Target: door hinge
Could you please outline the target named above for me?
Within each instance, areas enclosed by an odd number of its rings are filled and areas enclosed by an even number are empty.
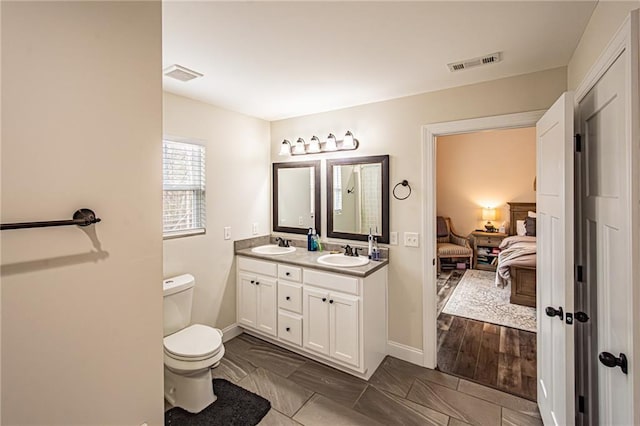
[[[581,135],[579,134],[575,134],[574,138],[575,146],[575,151],[578,152],[582,152],[582,146]]]
[[[585,401],[584,396],[580,395],[579,397],[578,395],[578,412],[580,413],[584,413],[585,411]]]
[[[583,281],[583,267],[580,265],[576,265],[575,276],[576,282],[578,282],[582,283]]]

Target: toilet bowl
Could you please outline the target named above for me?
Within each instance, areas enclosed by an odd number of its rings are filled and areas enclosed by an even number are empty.
[[[211,372],[211,368],[216,367],[224,355],[225,351],[222,341],[223,333],[218,329],[200,324],[188,325],[190,318],[194,279],[192,275],[185,275],[164,281],[164,310],[165,336],[163,341],[164,345],[164,397],[171,405],[182,408],[190,413],[198,413],[215,401],[217,397],[213,391]]]

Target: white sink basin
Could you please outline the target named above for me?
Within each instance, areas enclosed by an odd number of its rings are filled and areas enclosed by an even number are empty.
[[[317,260],[318,263],[329,266],[344,267],[353,267],[362,266],[368,264],[370,260],[366,257],[362,256],[354,257],[356,256],[347,256],[343,254],[328,254],[320,257]]]
[[[258,247],[252,248],[252,252],[259,254],[272,255],[287,254],[295,251],[297,249],[294,247],[281,247],[277,245],[264,245]]]

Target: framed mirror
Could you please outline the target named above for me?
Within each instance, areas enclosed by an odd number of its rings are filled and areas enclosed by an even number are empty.
[[[320,215],[320,161],[273,163],[273,193],[272,197],[273,205],[273,231],[302,234],[307,234],[309,228],[315,228],[317,233],[320,233],[321,220]]]
[[[377,238],[379,243],[389,243],[389,155],[327,160],[327,237],[366,241],[370,230]]]

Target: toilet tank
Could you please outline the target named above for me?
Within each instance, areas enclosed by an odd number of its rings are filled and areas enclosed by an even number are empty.
[[[186,274],[163,280],[163,305],[164,311],[163,315],[164,331],[163,335],[166,336],[174,333],[188,326],[191,320],[191,312],[195,280],[193,276],[189,274]]]

